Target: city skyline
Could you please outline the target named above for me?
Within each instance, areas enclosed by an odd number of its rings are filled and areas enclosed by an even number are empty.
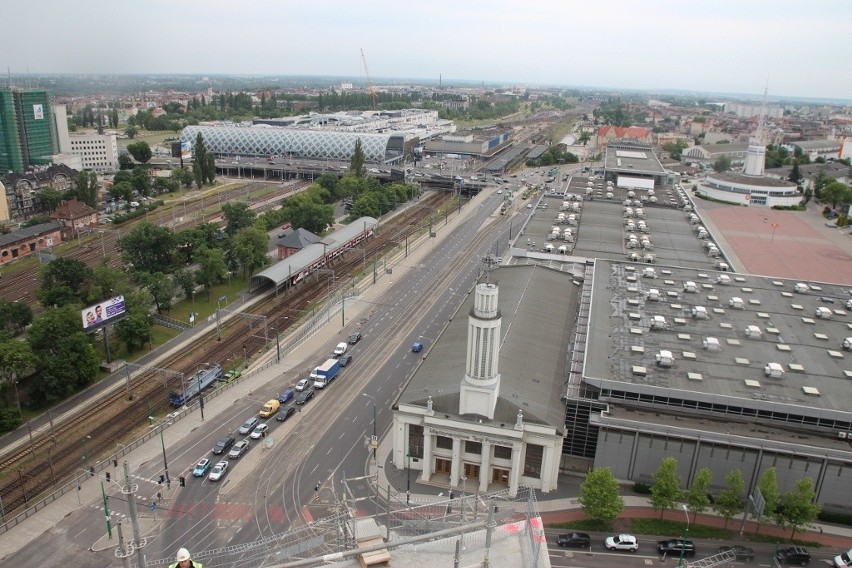
[[[845,24],[852,18],[852,6],[821,0],[806,5],[758,0],[746,3],[722,0],[711,5],[644,3],[609,0],[586,6],[546,1],[523,6],[503,0],[457,4],[439,0],[425,7],[377,0],[366,6],[332,0],[314,5],[291,5],[260,0],[248,0],[237,5],[222,1],[188,0],[178,3],[150,0],[139,13],[130,13],[102,0],[82,0],[74,5],[48,0],[41,3],[7,5],[3,12],[16,21],[37,23],[43,33],[41,41],[32,42],[32,26],[9,26],[0,41],[0,64],[17,76],[24,73],[113,74],[281,75],[366,77],[360,53],[363,48],[372,78],[400,77],[449,83],[464,81],[518,85],[558,85],[602,88],[760,95],[767,84],[770,96],[852,100],[852,70],[848,69]]]

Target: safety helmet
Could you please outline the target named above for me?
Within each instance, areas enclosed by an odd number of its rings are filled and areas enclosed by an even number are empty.
[[[178,550],[176,557],[176,561],[179,562],[183,561],[190,560],[190,554],[188,550],[184,548],[182,548]]]

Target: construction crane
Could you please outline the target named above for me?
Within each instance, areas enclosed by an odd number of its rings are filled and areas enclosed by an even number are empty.
[[[368,91],[370,95],[372,102],[372,110],[376,110],[377,92],[375,87],[372,82],[369,72],[365,55],[363,48],[361,48],[361,57],[365,75],[366,77]]]

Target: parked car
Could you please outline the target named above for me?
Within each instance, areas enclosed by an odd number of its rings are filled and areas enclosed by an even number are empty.
[[[563,547],[567,547],[586,548],[590,546],[590,536],[586,533],[571,533],[567,534],[561,534],[557,536],[557,545]]]
[[[263,437],[267,433],[269,428],[267,423],[261,423],[256,426],[250,435],[251,439],[259,439]]]
[[[657,545],[657,550],[659,554],[676,555],[680,555],[682,550],[684,556],[689,557],[694,556],[696,552],[694,543],[691,541],[683,539],[666,539],[668,540],[659,541]]]
[[[350,363],[352,359],[352,355],[343,355],[338,359],[340,368],[345,367]]]
[[[283,391],[278,397],[279,403],[283,405],[293,398],[294,398],[295,394],[294,389],[288,388]]]
[[[217,481],[221,479],[224,475],[228,468],[229,462],[224,460],[217,463],[213,468],[211,472],[207,478],[211,481]]]
[[[726,546],[721,546],[717,549],[717,553],[721,553],[730,551],[734,553],[736,560],[740,560],[751,561],[755,559],[754,551],[752,548],[740,545],[724,545]]]
[[[348,343],[351,345],[357,344],[361,339],[363,335],[359,332],[358,332],[351,334],[348,339]]]
[[[314,391],[313,387],[309,387],[302,391],[302,392],[296,399],[295,404],[299,405],[303,405],[307,403],[311,399],[312,399],[314,395]]]
[[[310,379],[304,378],[300,380],[299,380],[295,387],[295,391],[300,392],[304,391],[311,383]]]
[[[258,417],[253,416],[245,421],[239,429],[238,432],[243,435],[248,434],[261,422]]]
[[[638,550],[638,543],[635,536],[627,534],[620,534],[606,538],[605,543],[605,547],[609,550],[625,550],[635,552]]]
[[[244,453],[248,450],[250,441],[248,439],[244,439],[234,444],[234,445],[228,455],[229,459],[237,459]]]
[[[226,436],[217,442],[212,451],[213,454],[218,455],[225,453],[235,443],[236,439],[230,436]]]
[[[276,420],[280,422],[284,422],[297,411],[294,405],[290,405],[281,409],[276,416]]]
[[[775,560],[782,566],[799,565],[804,566],[810,563],[811,557],[807,550],[801,547],[792,547],[778,550],[775,555]]]
[[[208,473],[211,468],[211,464],[210,460],[206,458],[199,461],[194,468],[192,474],[196,477],[204,477]]]

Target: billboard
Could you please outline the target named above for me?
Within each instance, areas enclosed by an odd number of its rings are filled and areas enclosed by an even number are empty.
[[[42,120],[44,119],[44,115],[43,106],[42,104],[34,104],[33,107],[33,115],[35,120]]]
[[[107,324],[122,319],[126,311],[124,296],[117,296],[100,303],[84,308],[81,313],[83,328],[86,331],[93,331]]]
[[[184,159],[192,159],[192,147],[191,142],[187,141],[181,141],[181,157]]]

